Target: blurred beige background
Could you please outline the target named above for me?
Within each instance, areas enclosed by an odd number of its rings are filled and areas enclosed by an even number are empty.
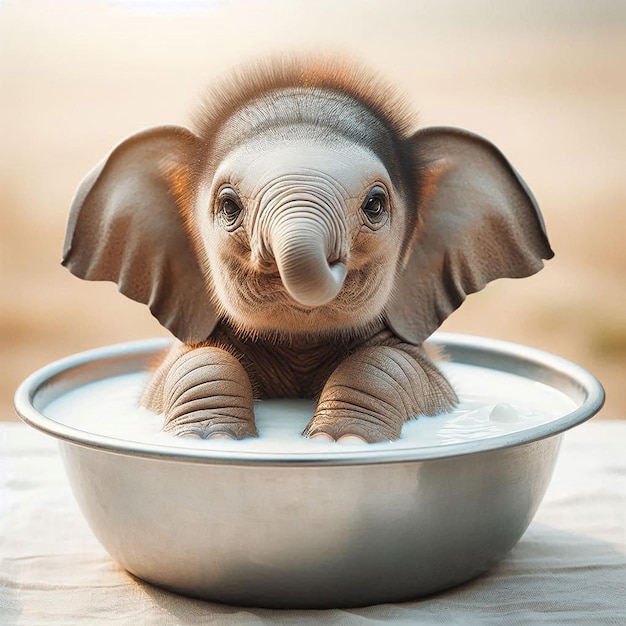
[[[542,208],[556,256],[539,275],[522,281],[502,280],[473,296],[444,324],[444,329],[518,341],[566,356],[591,370],[606,386],[608,397],[603,418],[626,418],[626,207],[626,2],[605,0],[482,1],[320,0],[316,2],[268,0],[148,2],[89,0],[66,2],[0,0],[0,420],[14,419],[11,396],[20,380],[43,364],[76,351],[120,341],[167,334],[144,307],[123,298],[112,284],[88,283],[74,278],[59,265],[68,206],[80,178],[119,140],[137,129],[161,123],[187,123],[204,86],[239,62],[272,52],[335,50],[352,54],[397,84],[420,114],[423,125],[441,124],[463,126],[488,137],[504,151],[533,190]]]

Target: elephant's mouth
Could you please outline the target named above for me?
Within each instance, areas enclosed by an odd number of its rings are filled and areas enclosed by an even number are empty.
[[[230,285],[236,288],[230,292],[226,313],[236,327],[254,333],[267,333],[271,336],[285,334],[289,335],[313,333],[317,336],[324,336],[351,329],[369,328],[380,319],[384,303],[381,294],[389,291],[381,287],[382,275],[363,268],[348,270],[343,287],[333,300],[318,306],[299,303],[288,293],[277,271],[264,272],[247,268]]]
[[[247,313],[253,317],[258,313],[272,310],[276,316],[275,323],[280,326],[280,311],[307,318],[316,317],[321,322],[324,317],[363,315],[368,309],[374,315],[379,303],[380,293],[385,291],[383,285],[384,273],[372,271],[370,267],[347,271],[343,286],[335,298],[323,305],[307,305],[296,301],[287,290],[277,270],[267,271],[249,270],[243,280],[238,282],[240,294],[246,305]]]
[[[309,305],[301,303],[294,299],[287,289],[277,269],[271,271],[252,271],[244,280],[239,283],[248,293],[246,299],[251,305],[261,307],[266,307],[269,302],[281,305],[292,311],[308,316],[315,311],[337,302],[341,295],[341,291],[335,299],[327,303],[320,305]]]
[[[302,314],[306,316],[310,315],[317,307],[305,307],[301,305],[292,303],[289,303],[288,306],[293,310],[300,314]]]

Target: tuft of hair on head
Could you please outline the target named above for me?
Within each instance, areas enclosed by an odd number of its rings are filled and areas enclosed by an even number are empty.
[[[365,68],[361,63],[343,56],[316,55],[307,57],[289,57],[271,58],[240,66],[208,89],[202,102],[193,119],[196,131],[208,148],[217,130],[239,109],[258,98],[276,91],[293,88],[308,89],[338,93],[352,98],[368,110],[378,119],[391,135],[399,139],[407,136],[417,125],[417,120],[396,88]]]

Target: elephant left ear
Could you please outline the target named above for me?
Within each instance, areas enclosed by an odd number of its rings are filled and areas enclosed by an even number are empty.
[[[488,282],[502,277],[519,278],[534,274],[543,267],[543,260],[553,257],[542,217],[534,197],[524,182],[500,151],[484,138],[460,129],[440,127],[433,127],[418,131],[407,140],[416,160],[420,186],[417,226],[411,245],[396,283],[395,293],[386,310],[386,318],[391,329],[407,342],[418,344],[428,338],[465,299],[467,295],[481,290]]]
[[[203,341],[210,335],[218,321],[218,313],[210,295],[211,286],[196,253],[167,173],[168,168],[184,168],[196,152],[197,137],[185,128],[174,126],[162,126],[136,133],[123,141],[82,181],[72,203],[63,252],[63,263],[74,275],[87,280],[116,282],[121,293],[134,300],[147,305],[158,321],[184,343],[197,343]]]

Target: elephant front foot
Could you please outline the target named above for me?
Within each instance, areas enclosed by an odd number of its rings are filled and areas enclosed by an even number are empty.
[[[421,348],[407,344],[395,346],[374,346],[364,348],[347,359],[332,373],[323,390],[314,416],[303,433],[304,437],[326,439],[348,443],[362,441],[372,443],[399,439],[404,422],[421,414],[434,415],[452,409],[457,401],[456,395],[445,378],[428,359]]]
[[[155,373],[144,394],[142,404],[148,408],[164,415],[163,431],[179,436],[187,436],[205,439],[216,438],[241,439],[258,435],[254,421],[252,388],[245,370],[236,358],[224,350],[213,347],[190,348],[181,344],[173,349]]]
[[[315,414],[303,432],[303,436],[313,439],[319,439],[349,444],[371,443],[394,440],[399,438],[405,418],[396,412],[385,413],[372,411],[360,406],[356,406],[353,402],[337,399],[325,399],[319,404]],[[347,397],[355,392],[355,388],[339,387],[334,390]]]

